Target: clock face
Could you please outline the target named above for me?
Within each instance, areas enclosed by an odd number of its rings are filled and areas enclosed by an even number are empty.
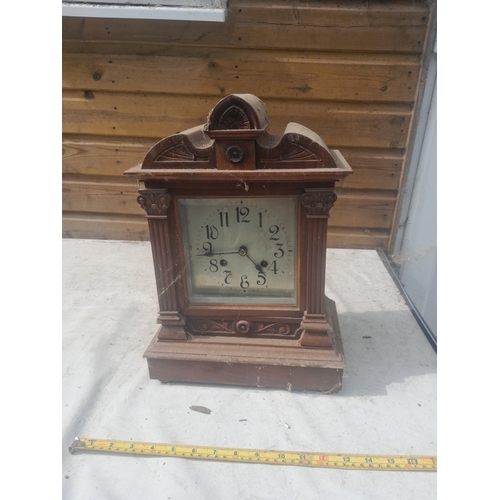
[[[236,304],[296,304],[297,244],[297,197],[265,197],[235,198],[179,198],[178,203],[181,223],[189,301],[193,303]]]

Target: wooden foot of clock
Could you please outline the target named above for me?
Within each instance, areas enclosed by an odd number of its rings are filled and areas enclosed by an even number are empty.
[[[163,139],[150,149],[143,162],[124,173],[140,182],[138,201],[148,218],[159,303],[158,323],[162,324],[146,352],[151,378],[166,382],[188,382],[327,391],[338,391],[341,387],[345,363],[335,304],[324,295],[327,221],[336,198],[334,183],[353,172],[338,150],[330,151],[315,132],[291,122],[280,137],[268,135],[269,119],[265,105],[255,95],[228,95],[210,113],[206,124]]]

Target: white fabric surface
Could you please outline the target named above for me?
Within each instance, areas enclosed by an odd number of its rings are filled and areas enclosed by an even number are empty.
[[[323,498],[401,500],[436,498],[437,473],[350,471],[253,464],[212,462],[185,459],[84,453],[69,454],[68,448],[75,436],[111,439],[227,447],[357,453],[436,455],[436,356],[374,250],[328,250],[326,292],[337,304],[347,364],[342,392],[333,395],[305,392],[181,384],[163,384],[149,379],[146,360],[141,357],[156,330],[157,303],[150,243],[67,239],[63,241],[63,392],[62,467],[63,499],[155,499],[315,499]],[[210,408],[211,415],[189,410],[193,404]]]

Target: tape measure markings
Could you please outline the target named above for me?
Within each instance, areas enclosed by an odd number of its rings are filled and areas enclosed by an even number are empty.
[[[186,445],[165,444],[142,442],[133,442],[86,438],[76,438],[69,450],[72,454],[78,451],[89,451],[134,454],[154,456],[168,456],[181,458],[279,465],[366,470],[433,471],[437,471],[437,456],[417,456],[395,455],[320,453],[268,450],[226,448]]]

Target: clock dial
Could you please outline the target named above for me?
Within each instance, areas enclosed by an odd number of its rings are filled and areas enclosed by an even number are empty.
[[[249,198],[182,198],[178,200],[186,267],[189,300],[193,303],[242,304],[296,304],[297,234],[297,197]]]

